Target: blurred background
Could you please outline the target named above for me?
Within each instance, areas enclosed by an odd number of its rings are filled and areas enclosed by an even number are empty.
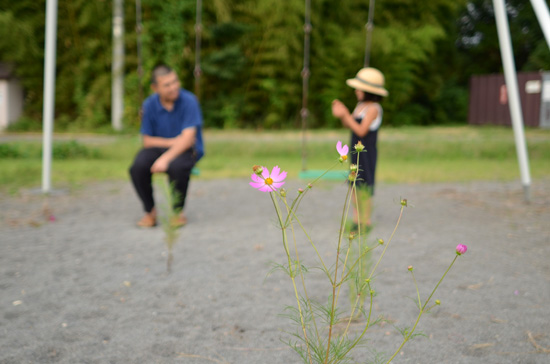
[[[470,79],[473,75],[502,73],[502,66],[492,0],[433,0],[426,2],[407,0],[376,1],[370,65],[384,71],[390,95],[384,104],[384,125],[455,125],[468,123]],[[305,7],[303,0],[213,0],[202,3],[200,98],[207,128],[287,129],[300,128]],[[113,0],[58,0],[57,75],[55,106],[55,131],[111,132],[111,85]],[[124,0],[124,98],[123,129],[134,132],[139,128],[139,107],[142,97],[149,95],[149,73],[156,63],[166,62],[178,71],[184,88],[194,91],[195,44],[197,0],[140,0],[142,28],[136,26],[136,0]],[[332,117],[329,105],[334,98],[341,98],[351,107],[355,102],[354,93],[344,83],[363,66],[369,2],[364,0],[329,1],[316,0],[311,2],[311,76],[309,84],[309,128],[332,128],[341,126],[339,120]],[[42,130],[42,118],[45,21],[45,0],[0,0],[0,78],[17,80],[23,96],[22,113],[7,129],[13,131]],[[517,71],[537,72],[550,69],[550,52],[529,1],[509,0],[507,6]],[[138,37],[142,45],[143,77],[138,74]]]

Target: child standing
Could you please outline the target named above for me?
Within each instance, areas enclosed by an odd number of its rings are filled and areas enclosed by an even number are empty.
[[[335,99],[332,103],[332,112],[334,116],[340,119],[343,125],[351,130],[351,163],[358,165],[358,171],[356,183],[360,207],[361,217],[355,208],[354,213],[354,224],[362,223],[369,231],[371,226],[371,218],[372,204],[371,197],[374,193],[375,175],[377,156],[377,134],[382,121],[383,111],[379,101],[389,93],[384,87],[385,80],[383,74],[377,69],[369,67],[359,70],[355,78],[346,80],[346,84],[354,89],[358,102],[352,114],[341,101]],[[364,145],[366,152],[358,153],[353,152],[355,145],[360,141]]]

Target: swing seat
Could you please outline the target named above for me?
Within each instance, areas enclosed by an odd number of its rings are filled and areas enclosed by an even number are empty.
[[[299,179],[313,180],[321,176],[322,181],[323,180],[342,181],[347,179],[348,171],[329,171],[322,175],[325,171],[321,170],[306,170],[299,173]]]

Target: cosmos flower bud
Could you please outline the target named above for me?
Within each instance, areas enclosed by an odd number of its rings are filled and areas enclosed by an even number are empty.
[[[258,165],[254,165],[252,168],[255,174],[257,175],[261,175],[263,171],[263,167]]]
[[[411,265],[408,266],[408,271],[412,271],[411,272],[413,271],[413,266]]]
[[[407,199],[401,199],[400,203],[402,204],[400,205],[407,207],[408,201],[407,203]]]
[[[350,167],[350,171],[353,172],[357,172],[358,170],[358,168],[356,164],[351,164]]]
[[[300,188],[298,190],[299,195],[300,193],[301,195],[304,191],[304,189]]]
[[[441,303],[441,301],[440,300],[436,300],[435,303],[436,305],[440,305]]]
[[[281,187],[280,192],[281,197],[286,197],[287,193],[285,189],[283,187],[282,189]]]
[[[458,244],[456,248],[456,251],[457,255],[461,255],[467,252],[467,246],[462,244]]]
[[[385,244],[384,243],[384,240],[382,239],[378,239],[378,243],[381,245]]]
[[[348,178],[350,182],[354,182],[356,180],[357,176],[357,172],[351,171],[348,176]]]
[[[355,150],[358,152],[362,152],[364,150],[364,146],[360,140],[355,146]]]

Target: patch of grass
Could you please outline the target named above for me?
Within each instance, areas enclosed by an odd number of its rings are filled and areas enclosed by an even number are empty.
[[[455,127],[451,128],[406,128],[380,131],[379,152],[378,179],[387,182],[435,182],[481,180],[511,180],[520,178],[513,131],[508,128],[486,127]],[[532,177],[536,178],[550,175],[550,130],[528,129],[526,135]]]
[[[22,157],[22,154],[20,150],[16,146],[8,144],[0,144],[0,158],[4,159],[5,158],[18,158]]]
[[[428,127],[384,128],[379,133],[379,160],[377,168],[377,181],[390,183],[439,182],[481,180],[508,180],[519,179],[519,168],[517,160],[513,132],[511,128],[462,126],[464,127]],[[253,164],[261,164],[271,169],[275,164],[289,172],[289,178],[297,178],[302,168],[302,133],[297,131],[260,132],[235,130],[228,131],[210,130],[205,132],[206,156],[199,162],[200,179],[225,178],[249,178]],[[57,187],[76,187],[92,181],[111,180],[128,180],[128,169],[141,144],[139,136],[98,136],[82,135],[70,136],[56,135],[56,139],[66,139],[65,143],[57,140],[52,165],[52,184]],[[41,183],[41,139],[37,136],[32,140],[2,142],[0,149],[0,192],[14,192],[21,188],[38,187]],[[326,170],[338,157],[334,144],[339,140],[349,144],[349,131],[343,130],[311,131],[307,133],[305,166],[307,170]],[[527,129],[526,133],[532,178],[550,177],[550,130]],[[18,140],[27,139],[23,133]]]

